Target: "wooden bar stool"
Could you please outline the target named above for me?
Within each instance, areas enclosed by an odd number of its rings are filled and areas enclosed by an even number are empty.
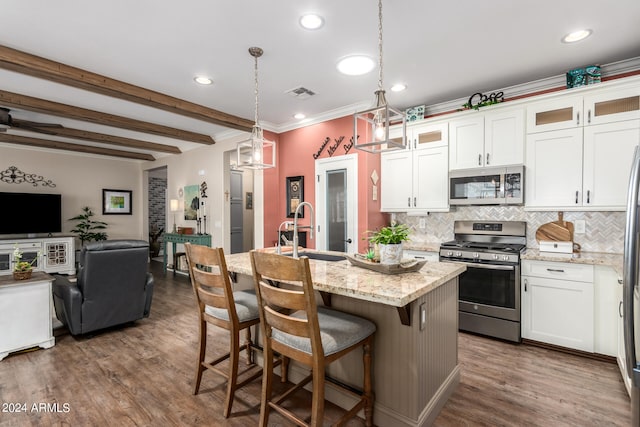
[[[238,382],[238,371],[239,353],[246,349],[247,364],[251,366],[239,375],[246,374],[258,365],[253,365],[253,350],[261,349],[252,342],[250,327],[261,322],[254,290],[246,290],[233,292],[225,260],[223,249],[185,243],[185,249],[192,285],[197,302],[199,319],[199,352],[196,371],[196,379],[193,393],[198,394],[204,370],[209,369],[227,378],[227,390],[223,414],[226,419],[230,414],[236,390],[262,375],[262,371],[258,369],[242,381]],[[230,331],[230,352],[209,362],[205,361],[208,324],[212,324]],[[229,371],[220,370],[216,365],[229,358]],[[245,344],[240,345],[240,332],[243,328],[246,332]]]
[[[270,409],[275,410],[289,420],[300,426],[321,426],[323,421],[324,403],[325,367],[356,348],[363,348],[364,377],[362,394],[354,392],[351,388],[340,387],[346,392],[356,397],[359,402],[334,424],[339,426],[363,409],[367,426],[373,426],[372,359],[371,352],[376,325],[368,320],[342,312],[316,305],[308,258],[303,257],[299,259],[268,253],[252,251],[250,254],[263,334],[265,359],[263,373],[260,420],[260,426],[267,426]],[[273,351],[308,366],[311,370],[311,374],[278,397],[272,397]],[[306,385],[309,381],[313,381],[311,417],[308,423],[281,405],[292,393]],[[282,282],[300,285],[300,289],[286,289],[274,286]]]

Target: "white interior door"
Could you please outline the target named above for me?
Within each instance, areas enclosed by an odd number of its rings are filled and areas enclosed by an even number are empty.
[[[357,153],[334,158],[320,159],[315,161],[316,189],[316,248],[320,250],[331,250],[350,253],[357,251],[358,212],[357,207],[358,194],[357,175]]]

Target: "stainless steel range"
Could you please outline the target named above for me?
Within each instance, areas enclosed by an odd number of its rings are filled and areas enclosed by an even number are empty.
[[[454,240],[440,245],[440,261],[464,263],[468,270],[459,277],[459,329],[516,342],[521,342],[520,267],[520,255],[526,246],[526,221],[454,221]]]

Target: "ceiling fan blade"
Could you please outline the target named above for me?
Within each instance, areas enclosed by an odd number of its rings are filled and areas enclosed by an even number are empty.
[[[17,119],[13,119],[11,124],[15,127],[28,128],[62,128],[63,126],[59,124],[35,122],[31,121]]]

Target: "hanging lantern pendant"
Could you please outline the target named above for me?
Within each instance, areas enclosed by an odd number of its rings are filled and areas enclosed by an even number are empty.
[[[262,56],[263,50],[258,47],[250,47],[248,50],[251,56],[254,57],[254,84],[255,106],[255,121],[250,138],[239,143],[237,147],[237,168],[260,169],[274,168],[276,157],[275,142],[264,139],[263,135],[263,131],[259,124],[258,109],[259,105],[258,98],[258,58]],[[265,155],[265,151],[271,151],[271,159],[268,159]]]
[[[382,82],[383,78],[382,20],[382,0],[378,0],[379,34],[378,42],[379,50],[379,70],[378,89],[375,93],[376,99],[374,107],[354,114],[354,132],[355,148],[372,153],[378,153],[406,148],[406,117],[404,113],[389,106],[386,100],[385,93]],[[398,133],[396,137],[391,138],[390,131],[390,125],[398,124],[399,128],[393,133]]]

